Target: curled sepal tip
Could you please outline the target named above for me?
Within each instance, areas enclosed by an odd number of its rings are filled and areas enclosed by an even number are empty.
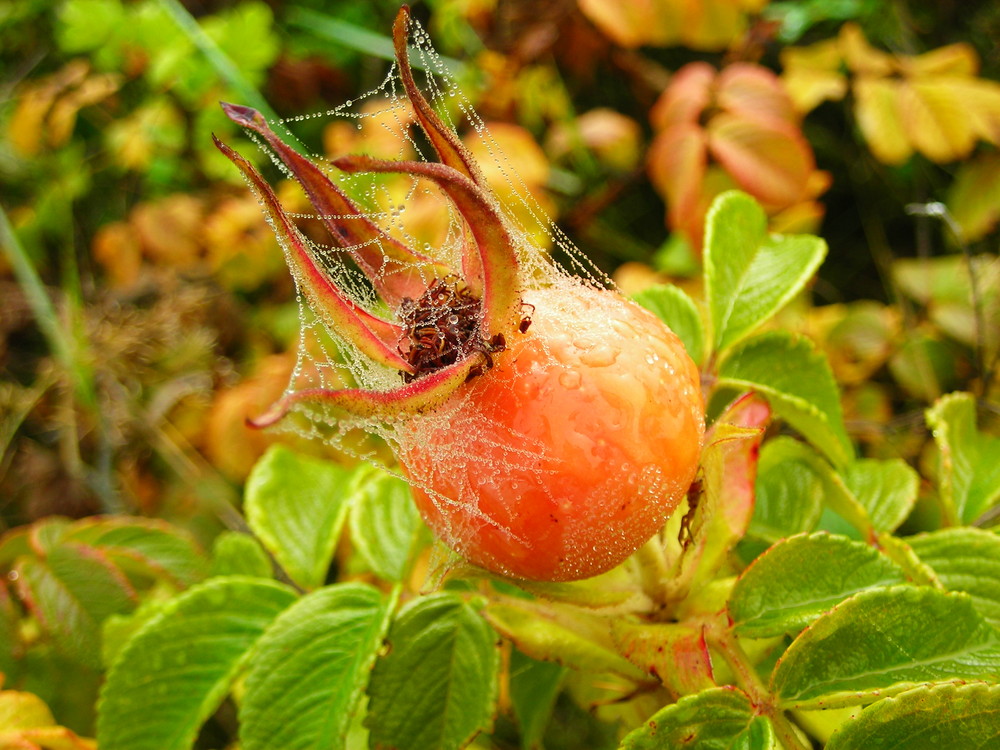
[[[369,313],[343,294],[316,261],[305,238],[284,211],[269,185],[249,162],[213,135],[215,146],[238,167],[248,181],[261,202],[267,217],[285,251],[289,263],[312,308],[331,332],[335,332],[346,338],[362,352],[375,361],[401,371],[412,372],[412,367],[395,349],[404,336],[402,328]]]
[[[404,298],[418,299],[427,285],[427,279],[445,277],[452,270],[410,248],[387,233],[370,219],[317,165],[284,143],[268,124],[260,112],[250,107],[222,102],[220,106],[231,121],[262,136],[300,184],[337,245],[349,251],[381,296],[392,305],[396,305]]]
[[[476,161],[452,129],[445,125],[418,88],[414,80],[409,60],[407,42],[409,33],[410,15],[409,6],[403,4],[396,17],[393,28],[393,38],[395,53],[401,80],[419,123],[443,163],[462,173],[478,185],[485,186],[485,181]]]
[[[347,172],[398,172],[428,179],[437,184],[453,202],[465,220],[474,238],[478,254],[477,265],[481,270],[483,313],[481,331],[486,341],[497,334],[506,334],[514,327],[521,308],[517,253],[514,241],[499,207],[490,194],[458,171],[444,164],[427,162],[382,160],[362,155],[347,155],[334,160],[333,165]]]
[[[305,403],[325,406],[335,412],[362,420],[374,420],[388,423],[433,409],[444,401],[472,376],[477,369],[482,369],[486,363],[486,356],[479,352],[475,352],[453,364],[419,378],[401,387],[386,391],[378,391],[362,389],[341,389],[337,390],[317,388],[300,390],[286,395],[260,417],[246,420],[249,426],[260,429],[271,426],[284,418],[294,406]]]

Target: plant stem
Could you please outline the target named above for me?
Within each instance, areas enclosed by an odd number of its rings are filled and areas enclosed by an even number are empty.
[[[809,746],[800,738],[794,727],[782,710],[774,704],[772,695],[761,679],[728,625],[720,618],[708,624],[705,633],[706,637],[722,656],[735,675],[739,687],[745,692],[760,714],[766,716],[770,721],[783,746],[788,750],[809,750]]]

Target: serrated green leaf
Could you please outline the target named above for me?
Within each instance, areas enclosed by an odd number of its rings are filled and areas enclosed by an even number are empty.
[[[662,321],[681,339],[688,354],[697,365],[702,365],[704,354],[704,333],[700,314],[693,300],[681,288],[671,285],[658,285],[643,290],[630,296],[634,301],[654,314]]]
[[[555,608],[540,609],[529,602],[518,602],[510,601],[506,603],[494,602],[489,603],[483,613],[496,630],[510,640],[526,654],[536,659],[556,662],[579,671],[602,672],[612,672],[633,679],[640,680],[647,677],[647,670],[638,668],[615,650],[610,642],[604,643],[591,637],[587,627],[590,620],[581,613],[573,622],[562,621],[554,614]],[[553,609],[551,617],[547,609]],[[606,625],[603,633],[607,635]]]
[[[35,555],[43,556],[52,550],[58,547],[72,526],[72,522],[68,518],[58,517],[47,517],[31,525],[28,532],[28,540],[31,548]]]
[[[980,432],[976,429],[976,411],[975,398],[970,393],[958,392],[941,397],[927,412],[926,417],[941,454],[941,467],[939,486],[941,498],[953,523],[971,523],[1000,500],[1000,439]]]
[[[772,673],[771,688],[782,707],[813,708],[863,704],[904,691],[920,683],[953,679],[1000,679],[1000,633],[982,618],[967,595],[941,592],[927,587],[898,586],[861,592],[845,601],[817,620],[790,645]]]
[[[930,748],[960,748],[964,750],[987,750],[995,747],[1000,733],[1000,686],[979,683],[967,684],[924,685],[868,706],[853,720],[845,724],[841,730],[834,734],[827,746],[827,750],[926,750]]]
[[[88,544],[98,548],[118,566],[127,572],[135,572],[164,578],[182,587],[190,586],[205,577],[209,560],[186,530],[156,519],[119,516],[84,519],[74,524],[67,535],[67,539]]]
[[[346,517],[348,490],[353,472],[334,463],[300,455],[286,447],[275,445],[257,463],[248,478],[245,493],[245,510],[249,526],[294,582],[308,590],[323,584]]]
[[[946,589],[939,579],[934,570],[920,559],[906,541],[888,532],[880,532],[874,542],[883,554],[897,564],[904,572],[912,584],[920,586],[929,586],[942,590]]]
[[[215,711],[254,644],[278,615],[295,601],[294,591],[273,581],[235,576],[209,579],[178,596],[134,635],[108,673],[98,705],[97,740],[102,750],[189,750],[203,721]]]
[[[755,484],[760,446],[772,412],[764,400],[753,394],[746,394],[734,402],[715,422],[705,436],[705,448],[702,454],[702,491],[688,523],[689,540],[683,545],[678,560],[680,573],[673,576],[674,596],[681,597],[684,590],[697,590],[709,582],[726,562],[731,549],[746,533],[754,514],[755,502]]]
[[[273,578],[273,566],[265,551],[253,536],[245,533],[233,531],[224,531],[216,539],[213,546],[210,570],[211,576],[248,576],[268,579]]]
[[[378,590],[361,583],[341,583],[319,589],[305,596],[280,615],[260,639],[251,657],[240,714],[241,746],[247,750],[342,748],[355,711],[388,624],[389,604]]]
[[[558,664],[534,660],[516,649],[511,652],[509,672],[509,687],[511,704],[520,730],[521,750],[539,750],[545,729],[550,719],[565,674],[567,670]]]
[[[857,592],[906,582],[906,576],[901,568],[870,546],[842,537],[820,533],[798,536],[779,542],[754,561],[737,580],[729,602],[729,614],[738,634],[755,638],[797,633],[835,605]]]
[[[729,191],[716,198],[707,214],[704,259],[706,297],[711,317],[715,351],[722,351],[751,333],[774,315],[802,290],[818,269],[826,254],[826,244],[821,238],[805,235],[793,236],[767,235],[767,216],[754,199],[742,192]]]
[[[611,621],[611,630],[615,643],[621,654],[642,670],[660,679],[664,686],[675,696],[694,694],[715,685],[711,658],[701,625],[696,627],[681,623],[660,623],[638,622],[623,618]]]
[[[756,716],[745,730],[736,737],[727,750],[777,750],[779,747],[777,738],[770,720],[763,716]]]
[[[875,531],[893,531],[907,518],[917,500],[920,479],[916,471],[901,459],[886,460],[860,459],[845,467],[842,474],[846,486],[865,509]]]
[[[351,492],[349,527],[354,547],[372,571],[382,579],[393,582],[401,582],[406,574],[419,533],[423,525],[406,482],[377,469],[370,469],[359,472]]]
[[[368,688],[369,701],[367,722],[372,747],[391,747],[397,750],[450,750],[464,747],[480,732],[488,728],[495,712],[499,656],[496,634],[471,606],[455,594],[441,593],[414,600],[403,609],[392,625],[387,638],[388,653],[377,661]]]
[[[760,453],[755,488],[756,497],[754,511],[749,528],[751,536],[773,543],[783,538],[813,530],[820,517],[826,492],[824,481],[814,467],[814,463],[809,457],[810,449],[792,438],[780,436],[764,443]]]
[[[672,750],[681,747],[697,750],[729,750],[736,739],[749,728],[754,719],[755,711],[748,697],[739,689],[728,687],[720,687],[707,690],[692,696],[687,696],[659,711],[641,726],[626,736],[620,746],[620,750]]]
[[[829,458],[835,466],[844,466],[853,458],[854,450],[844,427],[839,392],[828,362],[808,339],[777,331],[765,333],[744,342],[729,353],[719,367],[718,387],[754,390],[766,397],[775,411]]]
[[[66,543],[54,547],[43,557],[23,557],[15,568],[17,591],[57,648],[65,654],[92,668],[100,668],[102,622],[110,615],[129,612],[137,605],[136,593],[122,573],[97,549],[82,544]]]
[[[994,533],[974,528],[963,527],[939,530],[906,539],[920,560],[931,567],[947,590],[967,592],[983,616],[994,625],[1000,626],[1000,538]]]

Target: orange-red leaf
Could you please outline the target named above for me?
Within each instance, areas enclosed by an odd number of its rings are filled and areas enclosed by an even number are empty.
[[[708,126],[710,151],[715,158],[732,176],[740,186],[767,207],[787,206],[804,198],[809,177],[815,168],[812,152],[798,128],[781,122],[754,122],[723,113],[715,117]]]

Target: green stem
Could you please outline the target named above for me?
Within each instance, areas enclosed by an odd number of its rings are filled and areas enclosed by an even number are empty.
[[[636,552],[636,559],[639,565],[640,584],[643,592],[653,600],[658,608],[664,607],[669,599],[668,572],[662,544],[659,535],[656,535]]]
[[[59,317],[41,279],[9,221],[7,214],[0,207],[0,245],[7,256],[15,275],[36,320],[55,358],[71,376],[77,398],[85,406],[91,409],[96,408],[97,400],[91,371],[78,356],[79,348],[70,334],[60,322]]]
[[[738,685],[748,696],[761,715],[767,716],[782,744],[788,750],[809,750],[809,746],[802,740],[782,710],[773,703],[773,696],[764,684],[750,660],[727,624],[717,619],[707,627],[705,633],[708,640],[722,656],[735,675]]]

